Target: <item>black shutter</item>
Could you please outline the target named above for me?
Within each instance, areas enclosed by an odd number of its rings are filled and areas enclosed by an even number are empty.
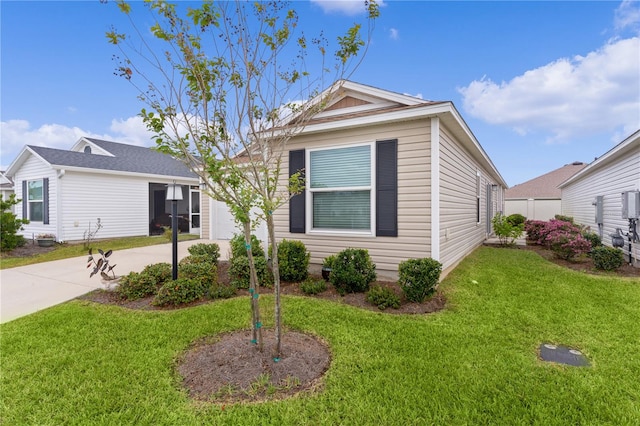
[[[305,190],[303,192],[292,197],[289,202],[289,233],[305,233],[306,229],[305,224]],[[298,172],[302,171],[304,177],[305,159],[305,151],[303,148],[302,150],[289,151],[289,177]]]
[[[28,196],[27,181],[22,181],[22,218],[24,219],[28,219]]]
[[[43,224],[49,224],[49,179],[44,177],[43,182]]]
[[[376,155],[376,236],[384,236],[397,237],[398,233],[397,218],[397,139],[393,140],[377,141]]]

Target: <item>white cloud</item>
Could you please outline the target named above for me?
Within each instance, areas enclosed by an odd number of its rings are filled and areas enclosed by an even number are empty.
[[[418,93],[414,95],[414,94],[407,93],[403,93],[404,95],[414,97],[420,99],[424,99],[422,93]]]
[[[615,11],[614,24],[616,30],[620,31],[629,28],[634,31],[638,31],[640,28],[640,8],[637,0],[624,0]]]
[[[399,31],[395,28],[391,28],[389,31],[389,35],[392,40],[398,40],[399,38]]]
[[[340,13],[352,16],[366,12],[364,0],[311,0],[311,3],[318,5],[326,14],[336,13]],[[380,7],[384,6],[384,1],[379,1],[377,2]]]
[[[62,149],[69,149],[82,137],[96,138],[142,146],[151,146],[153,143],[140,117],[133,117],[123,120],[113,120],[110,129],[114,134],[99,134],[76,127],[70,127],[58,124],[46,124],[34,129],[27,120],[12,120],[0,122],[0,134],[2,134],[2,143],[0,147],[0,167],[4,170],[16,157],[25,145],[31,145]]]
[[[572,137],[600,131],[621,131],[628,134],[640,127],[640,38],[633,38],[612,41],[600,49],[583,56],[564,58],[529,71],[508,81],[498,84],[486,78],[472,82],[466,87],[458,89],[463,97],[463,106],[468,113],[489,123],[509,126],[521,134],[537,131],[549,132],[553,135],[550,141],[561,141]]]

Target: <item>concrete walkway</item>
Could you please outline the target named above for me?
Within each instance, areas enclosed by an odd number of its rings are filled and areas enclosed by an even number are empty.
[[[4,323],[75,298],[95,289],[104,288],[99,277],[89,277],[90,271],[86,267],[87,256],[78,257],[7,269],[0,270],[0,323]],[[140,272],[146,265],[163,262],[171,263],[172,253],[172,243],[115,251],[110,258],[111,264],[116,265],[114,272],[118,275],[125,275],[132,271]],[[229,241],[191,240],[178,243],[178,259],[188,256],[188,247],[197,243],[218,243],[220,247],[220,260],[229,259]]]

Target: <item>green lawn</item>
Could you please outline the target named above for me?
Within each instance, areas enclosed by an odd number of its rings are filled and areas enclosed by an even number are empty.
[[[321,392],[273,402],[221,406],[191,403],[179,386],[173,363],[191,342],[205,336],[249,326],[249,300],[238,298],[176,311],[144,312],[74,301],[1,325],[1,404],[0,423],[9,425],[38,424],[120,424],[187,425],[191,424],[356,425],[492,424],[505,425],[640,424],[640,282],[629,280],[591,276],[559,268],[529,251],[481,247],[470,256],[440,285],[450,301],[447,310],[426,316],[397,316],[367,311],[323,300],[295,297],[284,297],[284,321],[289,328],[317,334],[329,343],[333,358]],[[543,363],[537,359],[536,349],[543,341],[577,347],[588,356],[594,367],[580,368]],[[263,297],[264,309],[270,310],[272,298]]]
[[[55,249],[49,252],[30,257],[9,257],[3,256],[0,260],[0,269],[4,269],[44,262],[82,256],[88,254],[82,243],[76,244],[57,244]],[[101,247],[113,250],[119,250],[152,245],[169,243],[171,241],[163,236],[140,236],[138,237],[132,237],[109,239],[97,241],[91,244],[94,247]],[[197,239],[198,235],[188,234],[178,234],[178,241]]]

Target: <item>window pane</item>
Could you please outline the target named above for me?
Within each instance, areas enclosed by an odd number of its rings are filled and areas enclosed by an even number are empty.
[[[339,188],[359,186],[369,186],[371,183],[371,162],[370,145],[363,146],[317,151],[310,152],[310,158],[311,188]]]
[[[39,222],[43,221],[43,203],[41,202],[30,202],[29,205],[29,220]]]
[[[313,228],[353,230],[370,230],[371,226],[370,215],[370,191],[342,191],[340,192],[318,192],[313,194]]]
[[[28,181],[28,201],[35,200],[43,200],[43,180],[37,180],[35,181]]]

